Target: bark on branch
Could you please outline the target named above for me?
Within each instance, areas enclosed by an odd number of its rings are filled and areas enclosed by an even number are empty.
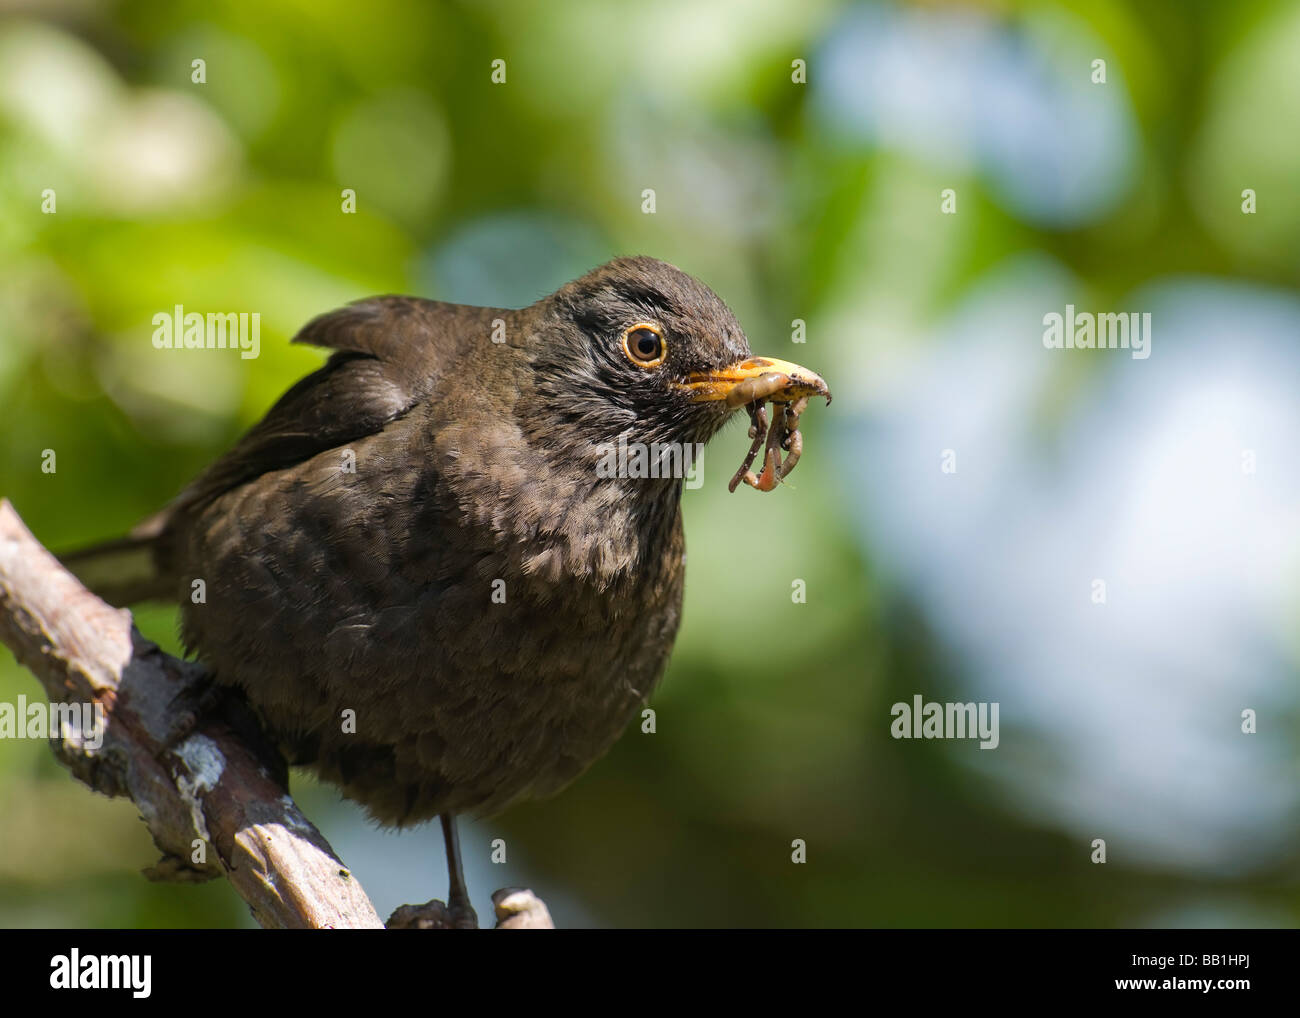
[[[83,782],[108,796],[127,796],[137,805],[164,857],[150,874],[158,878],[206,880],[224,874],[264,928],[380,928],[384,925],[358,882],[246,742],[222,721],[200,718],[194,730],[173,748],[165,747],[177,723],[177,705],[193,697],[203,669],[165,654],[136,630],[129,612],[111,607],[90,592],[35,540],[6,499],[0,501],[0,639],[40,681],[51,703],[102,704],[105,722],[101,740],[74,729],[51,735],[54,753]]]

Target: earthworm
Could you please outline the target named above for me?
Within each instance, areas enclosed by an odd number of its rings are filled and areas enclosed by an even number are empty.
[[[747,407],[751,420],[751,425],[748,433],[753,442],[741,466],[729,483],[729,492],[734,492],[740,481],[746,477],[760,448],[763,444],[768,425],[765,405],[761,401],[749,402]],[[751,381],[741,382],[741,385],[749,385]]]
[[[795,468],[802,451],[802,437],[798,430],[799,418],[809,402],[806,396],[793,402],[782,404],[780,413],[776,414],[768,426],[765,405],[760,397],[747,405],[752,423],[749,433],[753,443],[743,463],[729,484],[729,491],[733,492],[741,481],[761,491],[771,491]],[[766,448],[763,470],[757,476],[750,470],[759,449],[765,444]],[[756,389],[761,390],[767,374],[753,381]],[[782,449],[787,452],[783,462]]]
[[[746,379],[733,387],[727,395],[726,402],[729,407],[738,407],[755,402],[761,404],[771,396],[790,385],[791,381],[789,376],[779,372],[766,372],[754,378]]]

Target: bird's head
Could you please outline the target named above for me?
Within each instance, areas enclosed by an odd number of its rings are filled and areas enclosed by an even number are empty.
[[[816,374],[793,363],[753,355],[744,333],[730,309],[710,288],[673,266],[649,257],[618,258],[570,283],[536,307],[544,313],[534,357],[540,388],[553,406],[592,442],[611,442],[619,438],[646,443],[703,443],[712,438],[733,412],[758,397],[785,403],[810,395],[830,396],[826,383]]]

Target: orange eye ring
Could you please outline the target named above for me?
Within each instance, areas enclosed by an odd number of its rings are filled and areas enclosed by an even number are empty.
[[[622,351],[636,366],[647,369],[659,366],[665,361],[667,354],[667,345],[663,337],[661,328],[657,324],[646,322],[637,322],[625,329],[621,338]]]

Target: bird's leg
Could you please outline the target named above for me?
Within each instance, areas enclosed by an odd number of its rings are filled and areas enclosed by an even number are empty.
[[[471,905],[463,872],[455,814],[441,814],[440,819],[444,837],[449,878],[449,888],[446,904],[435,899],[421,905],[404,905],[396,909],[386,924],[389,929],[478,929],[477,917]]]
[[[449,888],[447,906],[454,928],[463,929],[478,929],[476,914],[471,904],[464,877],[455,814],[441,814],[440,819],[444,837],[449,878]]]

